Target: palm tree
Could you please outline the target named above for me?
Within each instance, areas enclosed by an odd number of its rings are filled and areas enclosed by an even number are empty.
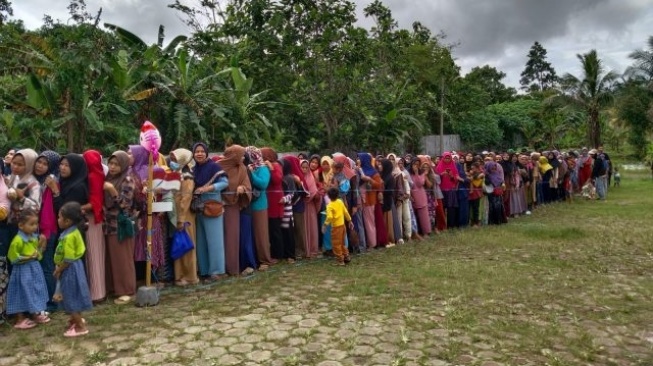
[[[570,104],[582,109],[587,113],[588,141],[591,146],[596,147],[601,146],[601,127],[599,119],[599,115],[602,110],[611,103],[613,98],[612,85],[617,78],[617,74],[611,71],[606,73],[604,67],[595,50],[591,50],[589,53],[576,55],[581,63],[583,71],[582,77],[578,77],[568,73],[563,76],[561,84],[565,93],[565,98]]]
[[[635,62],[634,66],[630,67],[626,72],[642,78],[649,83],[649,88],[653,88],[653,36],[650,36],[648,40],[648,50],[637,50],[629,54],[629,58],[633,59]]]

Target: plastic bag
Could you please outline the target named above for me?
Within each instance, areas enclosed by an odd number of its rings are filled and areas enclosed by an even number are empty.
[[[176,260],[180,258],[195,247],[190,237],[185,229],[175,231],[172,242],[170,254],[172,259]]]

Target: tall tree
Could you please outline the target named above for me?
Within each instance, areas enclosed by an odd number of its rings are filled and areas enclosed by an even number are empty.
[[[0,0],[0,26],[4,24],[8,18],[8,17],[13,15],[13,10],[11,1],[7,0]]]
[[[525,68],[521,75],[520,83],[523,90],[531,91],[541,91],[555,87],[558,78],[552,65],[547,60],[547,51],[540,43],[536,41],[531,48],[527,56],[528,58]]]
[[[583,109],[587,114],[587,139],[589,144],[593,147],[598,147],[601,143],[601,135],[600,114],[602,110],[612,102],[613,98],[612,86],[618,76],[612,71],[606,72],[602,62],[595,49],[585,54],[578,54],[577,57],[581,63],[583,72],[580,78],[569,73],[565,74],[562,80],[562,86],[565,93],[564,98],[571,104]]]
[[[505,72],[500,71],[495,68],[488,65],[481,67],[474,67],[465,77],[466,81],[479,86],[488,96],[487,104],[494,104],[512,101],[516,93],[515,89],[507,86],[501,82],[506,76]]]

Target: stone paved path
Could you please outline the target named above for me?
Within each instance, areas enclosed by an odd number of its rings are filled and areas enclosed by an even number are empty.
[[[461,293],[438,294],[436,290],[418,290],[434,281],[417,276],[412,282],[392,283],[392,273],[375,275],[371,268],[408,260],[385,252],[355,258],[355,263],[343,270],[331,266],[324,261],[305,262],[294,266],[280,265],[268,273],[190,289],[171,288],[163,292],[160,305],[150,308],[104,304],[86,315],[91,332],[89,336],[73,340],[62,338],[65,317],[54,313],[52,322],[29,331],[17,331],[4,326],[0,338],[0,365],[215,365],[265,365],[280,366],[303,365],[333,366],[346,365],[389,365],[420,366],[468,365],[489,366],[512,365],[653,365],[653,326],[649,324],[619,324],[612,310],[596,301],[606,299],[621,301],[630,295],[634,302],[647,294],[644,278],[613,274],[606,277],[614,287],[573,291],[557,295],[548,303],[527,303],[528,298],[505,292],[502,296],[466,297]],[[624,311],[641,311],[639,301],[624,307]],[[475,263],[470,259],[464,271],[472,271]],[[526,260],[520,251],[514,251],[514,258]],[[557,278],[551,280],[551,289],[559,287]],[[373,277],[359,286],[361,276]],[[540,286],[530,291],[550,291]],[[483,261],[496,261],[493,254]],[[436,288],[448,281],[441,278]]]

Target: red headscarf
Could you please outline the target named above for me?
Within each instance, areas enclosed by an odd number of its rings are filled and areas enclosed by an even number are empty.
[[[89,203],[91,204],[94,217],[95,223],[102,223],[104,219],[103,215],[104,195],[103,187],[104,188],[105,177],[102,162],[102,158],[99,152],[95,150],[88,150],[82,154],[86,163],[88,172]]]
[[[300,179],[304,188],[306,188],[306,179],[305,179],[303,171],[301,169],[301,164],[299,159],[295,156],[288,155],[283,157],[283,160],[287,161],[290,165],[292,174],[298,176]]]

